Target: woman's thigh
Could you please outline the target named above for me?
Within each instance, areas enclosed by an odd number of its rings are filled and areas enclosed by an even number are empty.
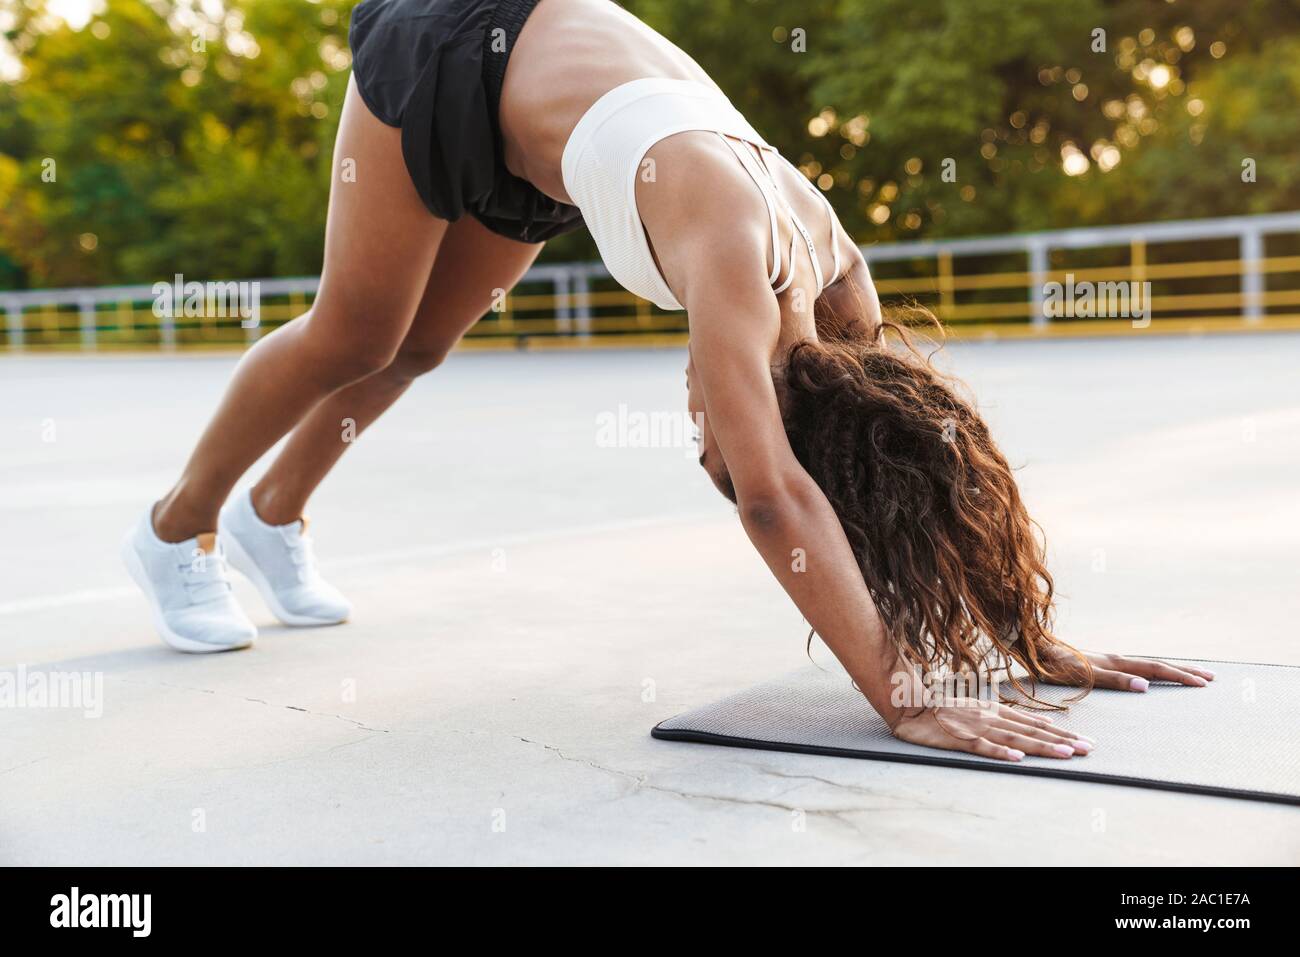
[[[448,223],[432,215],[422,203],[408,173],[401,149],[401,130],[383,123],[371,114],[358,93],[354,78],[349,84],[335,144],[322,273],[319,290],[311,310],[307,333],[313,345],[326,349],[360,351],[376,359],[396,351],[416,315]]]
[[[526,244],[493,233],[472,217],[466,216],[451,225],[439,248],[413,322],[394,360],[395,372],[418,375],[437,366],[470,327],[504,297],[533,263],[544,244]]]

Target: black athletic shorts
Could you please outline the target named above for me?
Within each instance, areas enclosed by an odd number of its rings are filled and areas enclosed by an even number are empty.
[[[506,169],[499,120],[500,97],[508,57],[521,28],[538,0],[364,0],[352,12],[349,40],[353,55],[353,72],[361,98],[380,121],[401,129],[402,152],[408,171],[426,207],[437,217],[453,222],[468,212],[495,233],[524,242],[539,242],[583,226],[579,209],[552,199]]]

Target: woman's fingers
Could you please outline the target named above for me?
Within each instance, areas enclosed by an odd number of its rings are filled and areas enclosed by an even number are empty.
[[[1003,745],[997,744],[981,737],[968,742],[964,750],[977,755],[990,758],[1015,762],[1021,761],[1024,756],[1024,752],[1020,750]]]
[[[1151,680],[1164,680],[1191,686],[1204,686],[1214,678],[1214,673],[1208,670],[1189,666],[1184,667],[1153,659],[1131,658],[1112,656],[1110,663],[1116,670],[1133,676]]]
[[[1030,728],[1042,730],[1066,740],[1082,740],[1092,745],[1096,743],[1094,739],[1062,727],[1058,727],[1045,717],[1020,711],[1008,706],[1003,706],[999,711],[995,724],[999,721],[1005,721],[1020,726],[1008,728],[1026,734],[1025,728]]]
[[[985,736],[967,742],[965,750],[977,755],[993,759],[1019,762],[1028,754],[1059,759],[1067,759],[1077,752],[1072,746],[1062,743],[1054,743],[1024,735],[999,729],[990,729]]]
[[[1083,736],[1052,727],[1032,727],[1000,717],[991,724],[991,728],[1037,738],[1052,744],[1066,744],[1075,751],[1086,754],[1091,751],[1095,742]]]
[[[1094,687],[1099,688],[1137,692],[1145,692],[1149,686],[1149,680],[1141,676],[1122,671],[1098,668],[1094,668]]]
[[[1000,745],[1029,754],[1052,758],[1065,759],[1075,755],[1076,749],[1070,744],[1045,738],[1042,731],[1037,735],[1023,734],[1015,731],[998,728],[990,728],[985,734],[984,738],[996,745]]]
[[[913,716],[894,726],[893,733],[902,740],[933,747],[962,751],[997,760],[1019,762],[1027,755],[1061,759],[1089,753],[1095,742],[1055,726],[1045,717],[1017,711],[1004,704],[983,701],[965,700],[929,710],[922,715]]]
[[[1095,668],[1095,687],[1137,692],[1147,692],[1151,680],[1163,680],[1195,687],[1202,687],[1208,684],[1209,679],[1160,662],[1149,662],[1130,659],[1120,659],[1113,662],[1119,670]]]

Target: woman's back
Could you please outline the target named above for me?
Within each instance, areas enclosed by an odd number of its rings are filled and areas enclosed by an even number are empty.
[[[601,95],[628,81],[649,77],[690,80],[717,87],[697,63],[673,44],[609,0],[542,0],[531,13],[512,50],[502,94],[500,117],[507,169],[556,199],[569,201],[560,173],[561,158],[569,135],[581,117]]]
[[[740,187],[733,194],[750,200],[763,221],[772,247],[767,269],[775,289],[800,288],[809,303],[824,287],[857,266],[857,254],[826,202],[798,171],[783,162],[727,101],[726,95],[691,57],[610,0],[542,0],[531,13],[511,52],[502,93],[500,116],[506,168],[554,199],[581,206],[608,268],[627,289],[666,308],[681,308],[668,287],[680,288],[680,281],[660,244],[689,230],[714,229],[719,247],[738,241],[736,215],[703,217],[693,196],[700,181],[712,184],[712,192],[722,193],[724,180]],[[653,105],[643,100],[618,118],[626,129],[616,134],[608,94],[617,89],[629,93],[656,80],[667,90],[682,89],[677,104]],[[792,340],[812,334],[811,309],[778,298]],[[716,133],[746,142],[754,160],[747,171],[743,156],[733,156]],[[642,154],[656,163],[657,185],[648,185],[635,170]],[[593,125],[600,125],[603,142],[576,135],[575,127],[589,135]],[[635,180],[636,206],[630,206],[622,184]]]

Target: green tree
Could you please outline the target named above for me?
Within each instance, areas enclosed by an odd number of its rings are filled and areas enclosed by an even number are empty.
[[[346,26],[352,2],[230,2],[219,19],[163,0],[116,0],[82,31],[50,23],[39,8],[9,4],[14,18],[6,39],[21,57],[25,73],[19,82],[0,85],[0,252],[20,267],[33,286],[153,281],[178,271],[198,276],[311,274],[319,269],[329,176],[330,149],[347,81]]]
[[[1290,0],[823,0],[627,0],[624,5],[697,59],[759,130],[826,192],[851,233],[862,242],[1300,208],[1300,4]],[[15,81],[0,80],[0,287],[150,282],[178,271],[199,277],[313,274],[320,266],[332,146],[348,77],[347,24],[355,0],[226,0],[216,17],[173,0],[115,0],[80,31],[44,15],[42,0],[0,0],[0,71],[17,56],[25,73]],[[589,258],[596,252],[585,232],[549,244],[546,258]],[[1257,182],[1242,182],[1244,160],[1254,160]]]

